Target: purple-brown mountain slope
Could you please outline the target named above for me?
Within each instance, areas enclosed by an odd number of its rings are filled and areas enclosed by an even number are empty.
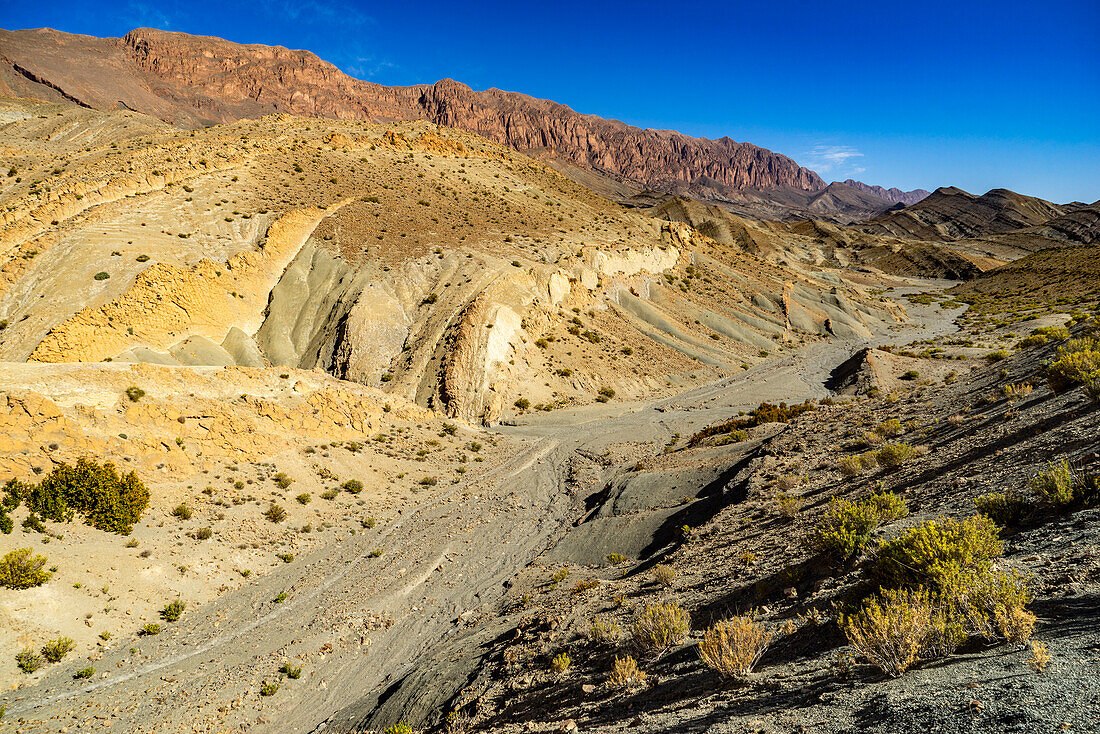
[[[479,92],[452,80],[410,87],[388,87],[352,78],[310,52],[271,46],[238,44],[220,39],[147,29],[135,29],[119,40],[40,30],[0,31],[0,93],[67,99],[97,109],[131,108],[180,126],[195,127],[277,112],[313,116],[380,121],[422,119],[475,132],[494,141],[537,156],[564,160],[643,187],[662,190],[704,181],[708,187],[773,189],[781,186],[812,192],[826,188],[820,176],[784,156],[744,142],[689,137],[675,132],[639,129],[616,121],[578,113],[561,104],[494,89]]]
[[[871,185],[852,179],[847,179],[843,184],[867,194],[881,198],[892,203],[911,205],[917,203],[930,195],[929,191],[922,189],[915,189],[911,191],[904,191],[895,187],[887,188],[876,185]]]

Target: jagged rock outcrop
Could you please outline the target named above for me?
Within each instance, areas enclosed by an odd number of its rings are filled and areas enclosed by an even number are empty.
[[[815,192],[826,187],[817,174],[772,151],[727,139],[692,138],[672,131],[643,130],[615,121],[578,113],[561,104],[494,89],[479,92],[453,80],[408,87],[388,87],[352,78],[310,52],[270,46],[236,44],[221,39],[139,28],[120,39],[102,39],[41,29],[30,31],[0,31],[0,50],[8,77],[17,78],[24,87],[41,88],[43,97],[60,94],[73,101],[99,109],[115,109],[120,105],[189,128],[278,112],[324,117],[378,121],[422,119],[471,131],[533,155],[568,161],[616,179],[663,191],[703,186],[709,189],[771,188],[784,187]]]
[[[916,189],[909,191],[904,191],[895,187],[887,188],[876,185],[871,185],[852,179],[847,179],[843,184],[860,191],[883,199],[892,203],[910,205],[917,203],[930,195],[929,191],[922,189]]]

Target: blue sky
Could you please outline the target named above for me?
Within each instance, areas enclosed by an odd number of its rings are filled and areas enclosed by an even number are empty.
[[[0,26],[7,28],[48,27],[100,36],[119,36],[134,27],[147,26],[311,50],[355,76],[386,84],[416,84],[451,76],[477,89],[496,87],[553,99],[582,112],[709,137],[727,136],[777,150],[818,171],[827,181],[849,178],[908,189],[953,185],[979,193],[998,186],[1058,201],[1100,200],[1100,4],[1095,0],[1072,2],[797,2],[597,2],[517,3],[273,1],[149,0],[54,0],[48,3],[1,3]]]

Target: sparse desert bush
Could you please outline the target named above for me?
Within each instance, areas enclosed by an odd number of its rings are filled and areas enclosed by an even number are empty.
[[[159,634],[161,630],[159,623],[146,623],[139,632],[139,635],[144,636],[154,636]]]
[[[178,599],[171,602],[161,610],[160,615],[166,622],[176,622],[181,617],[187,606],[185,601]]]
[[[1057,507],[1063,507],[1072,503],[1075,499],[1074,486],[1075,482],[1073,472],[1067,460],[1063,459],[1056,462],[1049,462],[1046,469],[1037,474],[1029,480],[1028,487],[1039,499]]]
[[[728,677],[742,677],[750,674],[766,651],[773,637],[772,633],[748,616],[736,616],[724,621],[718,622],[707,629],[699,646],[700,655],[705,663],[709,667]]]
[[[1095,400],[1100,400],[1100,339],[1086,336],[1069,340],[1057,350],[1056,359],[1046,369],[1047,379],[1052,389],[1058,394],[1075,385],[1084,385],[1088,394]]]
[[[404,722],[400,722],[387,728],[383,732],[383,734],[415,734],[415,733],[411,726]]]
[[[47,661],[53,663],[59,663],[74,647],[74,642],[71,638],[62,636],[44,644],[41,649],[41,655]]]
[[[646,685],[647,674],[638,668],[636,660],[632,656],[614,657],[611,673],[606,682],[607,687],[615,689],[640,687]]]
[[[281,471],[272,476],[274,483],[281,489],[286,489],[292,484],[294,480]]]
[[[437,477],[433,476],[429,476],[422,478],[418,483],[423,486],[435,486],[439,483]]]
[[[875,459],[880,466],[889,469],[894,469],[899,467],[907,461],[919,455],[918,449],[906,443],[889,443],[884,445],[874,452]]]
[[[520,398],[515,401],[514,405],[521,410],[527,410],[530,406],[530,401],[525,398]]]
[[[322,499],[329,500],[335,499],[338,494],[337,490],[330,489],[322,492],[321,495]]]
[[[213,533],[212,529],[209,527],[203,527],[194,531],[194,538],[198,540],[206,540],[212,537]]]
[[[125,391],[127,398],[132,402],[137,402],[146,394],[144,390],[136,386],[130,386]]]
[[[677,573],[674,568],[666,564],[656,564],[652,570],[652,579],[660,586],[667,588],[671,587],[675,580]]]
[[[1034,672],[1039,673],[1044,672],[1051,659],[1047,645],[1041,642],[1035,641],[1031,641],[1030,646],[1031,654],[1028,660],[1028,664]]]
[[[278,691],[280,686],[278,682],[265,682],[261,685],[260,692],[261,696],[267,697],[275,695]]]
[[[561,652],[555,656],[551,661],[550,668],[553,673],[560,675],[566,672],[569,668],[572,662],[570,657],[566,652]]]
[[[34,554],[31,548],[13,549],[0,559],[0,586],[13,589],[24,589],[38,586],[48,581],[51,576],[49,571],[44,570],[48,561],[44,556]]]
[[[919,374],[917,370],[909,370],[901,375],[899,379],[909,381],[913,381],[919,379]]]
[[[629,559],[624,555],[617,553],[612,553],[607,555],[607,560],[610,564],[615,565],[626,563]]]
[[[891,419],[878,424],[875,429],[875,432],[884,437],[891,438],[898,436],[905,432],[904,426],[899,419]]]
[[[877,462],[874,452],[867,452],[859,454],[841,457],[838,461],[838,469],[844,476],[853,477],[862,474],[863,472],[876,466]]]
[[[572,590],[571,594],[577,595],[598,587],[600,582],[594,578],[579,580]]]
[[[352,494],[357,494],[361,492],[363,488],[362,482],[358,480],[352,479],[344,482],[341,486],[344,490]]]
[[[300,504],[305,505],[309,504],[311,501],[311,493],[301,493],[296,497],[296,501]]]
[[[278,671],[283,674],[289,679],[296,680],[301,677],[302,669],[300,666],[295,667],[288,662],[284,662]]]
[[[9,511],[24,502],[30,511],[56,522],[70,522],[76,513],[82,515],[86,523],[100,530],[128,534],[148,505],[149,491],[133,471],[120,477],[112,463],[100,464],[93,460],[80,457],[75,466],[60,462],[38,485],[11,480],[4,487],[5,498],[4,505]]]
[[[1029,507],[1027,499],[1015,492],[989,493],[978,496],[974,500],[975,506],[978,512],[988,517],[1000,526],[1011,527],[1017,525],[1023,518]]]
[[[17,665],[22,672],[29,674],[33,673],[40,669],[44,664],[42,657],[32,649],[28,648],[16,654],[15,658]]]
[[[683,641],[690,629],[689,615],[675,602],[648,605],[633,623],[631,630],[632,640],[642,653],[654,657],[658,657]]]
[[[909,513],[905,501],[893,493],[873,494],[864,500],[855,503],[835,497],[831,499],[823,519],[807,538],[807,543],[812,549],[842,560],[846,560],[862,552],[870,540],[872,532],[882,525],[904,517]]]
[[[775,496],[778,509],[780,515],[786,518],[796,518],[800,511],[802,503],[802,497],[782,491],[778,491]]]
[[[171,515],[182,520],[189,520],[192,516],[192,510],[184,503],[182,503],[172,510]]]
[[[925,646],[932,629],[932,607],[926,591],[886,590],[878,596],[868,599],[858,613],[841,618],[841,626],[850,644],[862,655],[886,674],[896,678],[910,668]]]
[[[287,514],[284,508],[277,504],[273,503],[264,511],[264,516],[270,521],[274,523],[279,523],[286,519]]]
[[[927,521],[890,540],[880,543],[870,574],[873,579],[890,588],[924,586],[940,592],[961,578],[990,572],[994,558],[1001,556],[1003,548],[995,522],[982,515],[976,515],[962,522],[948,517]]]
[[[73,678],[79,680],[87,679],[91,678],[95,673],[94,667],[88,666],[90,667],[83,668],[75,672]]]
[[[1007,384],[1002,387],[1002,391],[1003,395],[1013,401],[1028,396],[1033,390],[1033,386],[1029,383],[1021,383],[1017,384]]]
[[[590,641],[600,643],[613,643],[617,641],[621,633],[619,625],[615,621],[605,622],[596,616],[591,621],[587,632],[587,636]]]

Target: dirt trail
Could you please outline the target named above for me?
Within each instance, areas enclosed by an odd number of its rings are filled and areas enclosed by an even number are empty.
[[[655,403],[558,412],[500,431],[522,448],[509,461],[438,494],[384,527],[345,537],[189,614],[162,634],[114,647],[93,663],[100,678],[78,683],[72,675],[86,660],[59,665],[35,687],[0,695],[7,723],[15,721],[19,731],[217,731],[240,730],[282,732],[354,730],[388,712],[413,715],[442,710],[475,671],[484,644],[505,630],[499,619],[499,603],[513,577],[566,534],[577,515],[578,498],[571,495],[570,463],[580,452],[596,456],[618,443],[649,443],[658,451],[674,432],[684,433],[765,400],[795,400],[824,395],[823,378],[858,347],[848,342],[819,343],[784,359]],[[915,306],[909,310],[921,326],[882,336],[883,341],[907,340],[950,330],[953,313]],[[285,660],[304,669],[301,680],[284,680],[275,696],[260,697],[262,682],[278,680],[278,668]],[[605,467],[608,477],[621,467]]]

